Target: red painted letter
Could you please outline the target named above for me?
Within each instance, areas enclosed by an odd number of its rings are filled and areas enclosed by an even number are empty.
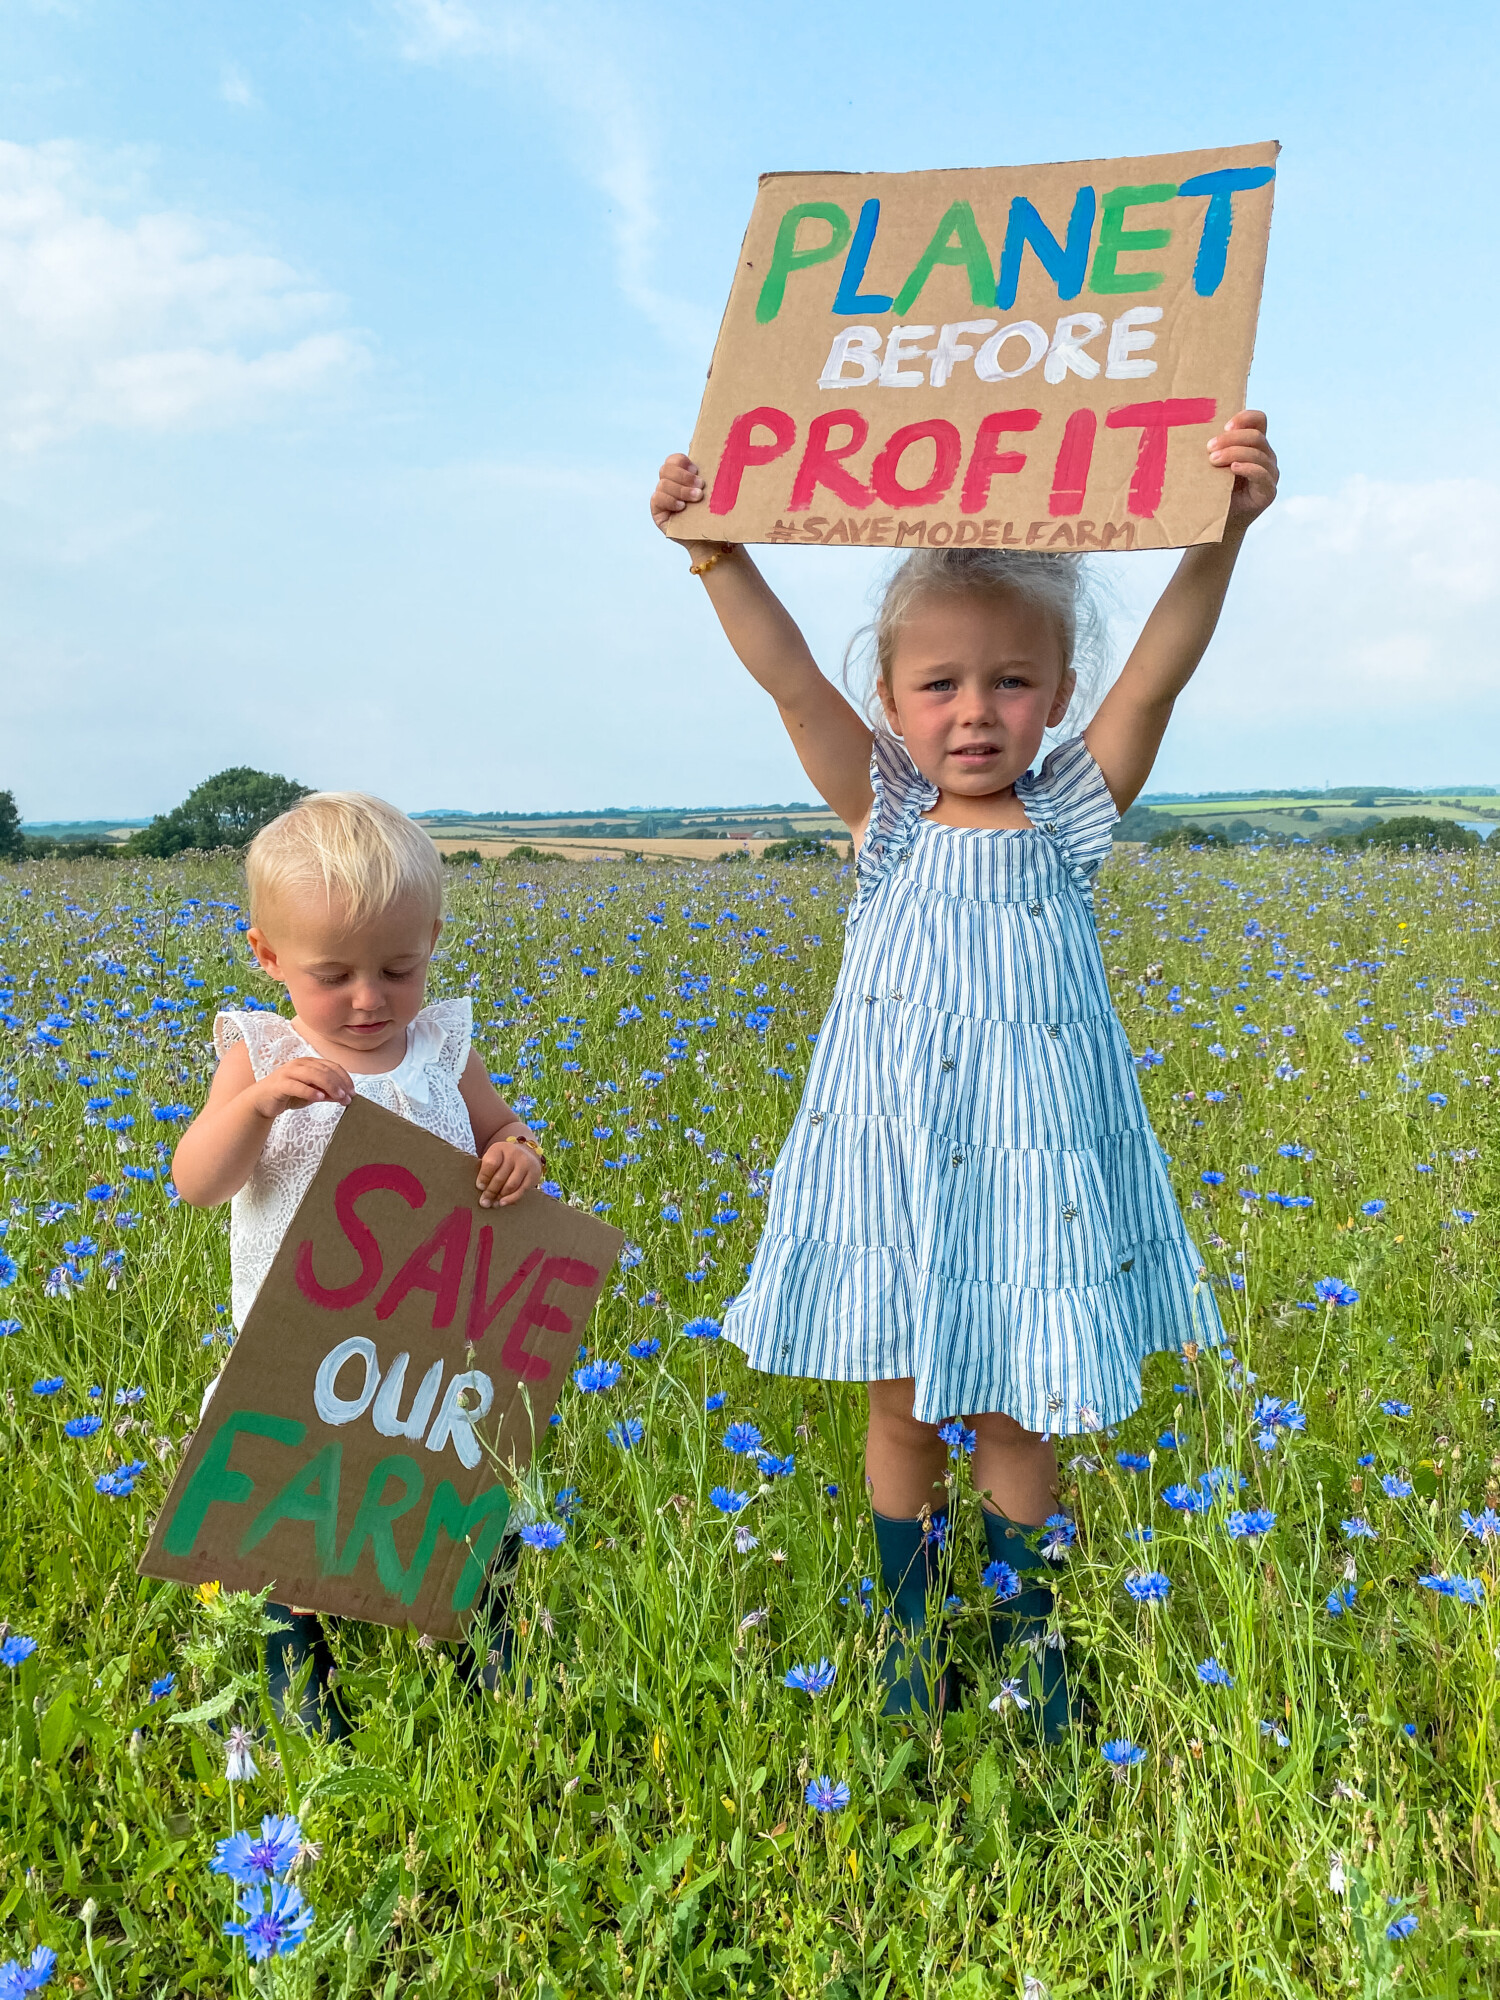
[[[436,1294],[432,1323],[434,1331],[450,1326],[456,1313],[472,1227],[472,1211],[457,1206],[429,1239],[412,1252],[376,1307],[376,1318],[388,1320],[411,1290],[422,1289]]]
[[[1176,426],[1210,424],[1213,420],[1217,403],[1212,398],[1166,400],[1119,407],[1108,412],[1105,423],[1111,428],[1140,428],[1142,433],[1137,461],[1128,496],[1128,511],[1136,517],[1153,517],[1162,497],[1167,458],[1169,428]]]
[[[994,442],[1001,433],[1031,431],[1040,423],[1041,411],[1032,409],[996,412],[987,415],[979,425],[964,482],[960,505],[964,513],[982,512],[988,506],[991,480],[996,475],[1020,472],[1026,463],[1025,453],[1010,451],[996,451]]]
[[[542,1266],[504,1343],[501,1356],[502,1365],[526,1380],[541,1381],[552,1371],[546,1359],[527,1350],[524,1343],[526,1333],[534,1326],[549,1332],[568,1334],[573,1330],[573,1319],[546,1298],[547,1289],[554,1281],[573,1286],[593,1285],[599,1277],[598,1270],[580,1261],[564,1257],[549,1257]]]
[[[868,508],[874,498],[870,489],[848,472],[838,462],[862,448],[868,436],[868,422],[859,412],[847,409],[821,413],[810,425],[807,445],[796,476],[788,510],[803,511],[811,507],[816,488],[821,484],[850,506]],[[828,446],[829,433],[837,425],[849,429],[848,441],[835,449]]]
[[[375,1234],[357,1216],[355,1205],[363,1195],[378,1188],[398,1193],[415,1210],[425,1204],[426,1192],[417,1177],[406,1168],[393,1164],[370,1164],[354,1169],[340,1182],[335,1194],[335,1213],[344,1233],[361,1258],[361,1274],[344,1287],[326,1288],[317,1280],[313,1267],[313,1245],[310,1239],[300,1242],[295,1269],[296,1282],[305,1297],[324,1309],[341,1310],[360,1304],[374,1291],[382,1274],[382,1257]]]
[[[904,426],[892,435],[872,467],[872,485],[881,502],[891,507],[932,505],[946,494],[956,474],[962,450],[960,434],[951,422],[938,419]],[[909,489],[901,484],[898,476],[900,461],[907,448],[924,440],[931,440],[935,448],[935,462],[931,476],[921,488]]]
[[[1049,500],[1049,512],[1054,517],[1080,514],[1083,506],[1097,429],[1097,417],[1091,409],[1078,409],[1068,418],[1055,466],[1053,486]]]
[[[475,1278],[466,1321],[465,1339],[474,1344],[486,1333],[493,1321],[542,1258],[543,1253],[540,1247],[531,1251],[491,1301],[487,1297],[494,1231],[486,1224],[481,1228],[476,1256]]]
[[[768,406],[762,406],[738,416],[730,427],[721,456],[709,502],[710,514],[723,514],[732,511],[738,500],[742,474],[745,469],[766,464],[785,454],[795,441],[796,427],[794,420],[786,413]],[[771,430],[773,437],[769,444],[755,444],[752,440],[757,425]]]

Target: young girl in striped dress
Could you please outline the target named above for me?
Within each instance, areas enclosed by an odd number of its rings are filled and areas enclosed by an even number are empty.
[[[974,1436],[972,1461],[999,1604],[991,1634],[1003,1665],[1023,1643],[1037,1656],[1039,1721],[1050,1738],[1067,1726],[1070,1703],[1039,1540],[1057,1501],[1055,1438],[1117,1424],[1138,1406],[1143,1356],[1218,1335],[1218,1319],[1142,1102],[1127,1040],[1114,1012],[1092,920],[1091,886],[1116,820],[1145,785],[1173,707],[1212,637],[1245,529],[1273,500],[1278,472],[1261,413],[1241,412],[1207,448],[1233,489],[1223,541],[1187,549],[1121,673],[1081,734],[1068,734],[1032,773],[1045,731],[1062,732],[1074,703],[1078,642],[1092,615],[1078,558],[1003,550],[919,550],[896,568],[875,621],[874,730],[819,671],[800,632],[743,549],[703,540],[684,543],[735,653],[776,704],[809,780],[851,831],[858,859],[845,958],[791,1132],[779,1159],[752,1273],[724,1330],[763,1371],[868,1384],[867,1488],[896,1630],[883,1665],[887,1714],[947,1699],[947,1674],[924,1633],[929,1595],[945,1586],[945,1421],[959,1417]],[[704,497],[699,469],[678,454],[663,465],[652,505],[659,527]]]

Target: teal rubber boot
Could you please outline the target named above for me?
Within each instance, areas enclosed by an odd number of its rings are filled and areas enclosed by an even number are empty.
[[[947,1516],[897,1520],[873,1511],[882,1580],[892,1603],[889,1615],[895,1627],[882,1659],[880,1673],[887,1691],[881,1713],[887,1716],[901,1716],[949,1706],[957,1692],[941,1638],[935,1651],[927,1616],[929,1594],[943,1595],[948,1564],[946,1552]]]
[[[1017,1675],[1045,1742],[1060,1742],[1076,1718],[1071,1702],[1062,1646],[1052,1643],[1055,1600],[1050,1582],[1036,1580],[1045,1573],[1045,1561],[1028,1543],[1040,1530],[1017,1524],[985,1507],[981,1509],[990,1563],[983,1576],[988,1585],[1006,1590],[990,1619],[990,1636],[995,1658],[1003,1670],[1011,1670],[1013,1649],[1024,1645],[1030,1654],[1024,1671]]]
[[[350,1724],[342,1709],[334,1685],[334,1660],[319,1618],[315,1613],[294,1611],[276,1602],[267,1602],[266,1613],[282,1628],[265,1640],[265,1661],[269,1696],[279,1719],[297,1719],[307,1730],[322,1729],[331,1741],[340,1741],[350,1733]],[[305,1668],[309,1668],[297,1705],[293,1707],[293,1687]]]

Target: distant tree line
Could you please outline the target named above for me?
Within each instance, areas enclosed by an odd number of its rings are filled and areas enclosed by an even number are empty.
[[[238,766],[215,775],[195,788],[181,804],[118,844],[94,838],[74,839],[25,835],[12,791],[0,791],[0,859],[111,857],[168,857],[192,850],[243,849],[261,828],[309,793],[309,788],[283,776]]]

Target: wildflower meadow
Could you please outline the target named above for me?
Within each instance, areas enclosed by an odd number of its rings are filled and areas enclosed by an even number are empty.
[[[208,1086],[214,1009],[278,1003],[250,961],[236,862],[42,862],[0,869],[0,1347],[5,1403],[0,1510],[0,1732],[4,1753],[0,1994],[209,1995],[884,1996],[1492,1994],[1500,1982],[1500,1497],[1495,1084],[1500,1075],[1495,858],[1297,847],[1116,852],[1101,875],[1096,913],[1113,991],[1229,1340],[1152,1358],[1130,1422],[1062,1441],[1063,1486],[1046,1541],[1081,1720],[1056,1748],[1038,1741],[1025,1664],[992,1658],[987,1613],[1015,1576],[985,1575],[963,1423],[950,1426],[952,1594],[944,1607],[965,1693],[941,1718],[879,1719],[883,1609],[861,1473],[862,1392],[752,1375],[719,1331],[754,1249],[772,1167],[838,970],[848,866],[504,862],[450,871],[449,922],[428,997],[472,996],[478,1044],[500,1086],[546,1140],[552,1192],[609,1216],[629,1240],[519,1496],[512,1675],[476,1691],[462,1649],[364,1625],[330,1628],[352,1735],[338,1744],[271,1715],[260,1677],[261,1602],[139,1579],[134,1565],[229,1335],[227,1218],[178,1205],[169,1152]]]

